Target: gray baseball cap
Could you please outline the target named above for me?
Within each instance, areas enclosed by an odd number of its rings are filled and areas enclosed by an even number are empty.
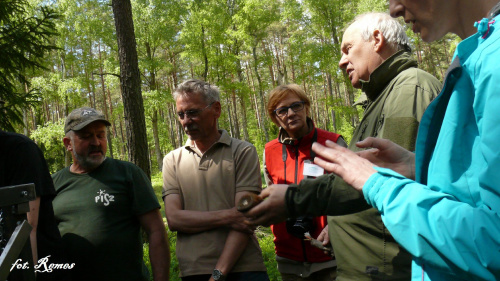
[[[70,130],[77,131],[82,129],[86,126],[93,122],[97,121],[101,121],[107,125],[105,126],[109,126],[112,124],[108,121],[107,121],[103,113],[93,108],[87,107],[82,107],[74,110],[70,113],[66,119],[65,124],[64,131],[66,135]]]

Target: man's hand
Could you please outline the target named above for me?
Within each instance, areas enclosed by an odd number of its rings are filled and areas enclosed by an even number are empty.
[[[312,149],[319,157],[315,157],[314,162],[326,170],[339,176],[347,183],[355,188],[356,190],[361,191],[364,184],[372,174],[377,172],[373,167],[374,165],[369,161],[359,156],[355,153],[346,148],[340,146],[331,141],[327,140],[324,146],[318,143],[313,144]]]
[[[253,234],[255,227],[247,224],[246,222],[246,218],[243,213],[237,211],[236,207],[232,208],[227,210],[228,219],[232,222],[229,225],[230,228],[237,231],[249,234]]]
[[[288,215],[285,203],[285,195],[289,185],[279,184],[281,185],[272,185],[266,188],[260,193],[259,197],[265,200],[256,206],[244,213],[244,215],[248,218],[247,223],[253,226],[262,225],[267,226],[281,222],[285,220],[288,216]]]
[[[329,244],[330,244],[329,236],[328,231],[328,226],[325,226],[323,230],[321,232],[317,238],[318,241],[323,242],[321,243],[325,246]]]
[[[388,168],[410,179],[415,179],[415,154],[388,140],[377,138],[369,137],[364,140],[356,143],[356,146],[362,148],[372,148],[356,153],[360,156],[368,160],[374,164],[381,167]]]
[[[330,244],[328,229],[328,225],[326,225],[319,235],[318,234],[317,240],[322,243],[323,246],[331,245]],[[327,255],[331,255],[331,252],[325,251],[323,252]]]

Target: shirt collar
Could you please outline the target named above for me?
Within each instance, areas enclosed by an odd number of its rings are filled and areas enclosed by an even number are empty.
[[[225,145],[230,146],[231,142],[231,138],[227,132],[227,131],[222,129],[217,131],[221,134],[220,138],[211,146],[213,147],[218,143],[224,144]],[[193,142],[189,137],[184,146],[184,148],[194,151],[199,151],[197,147],[195,145],[194,140]],[[211,148],[207,150],[207,151],[211,149]]]

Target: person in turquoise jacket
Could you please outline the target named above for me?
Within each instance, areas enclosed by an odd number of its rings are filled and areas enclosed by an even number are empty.
[[[341,177],[348,183],[363,193],[367,202],[380,211],[383,221],[397,241],[413,255],[412,280],[500,280],[500,67],[500,4],[495,0],[467,1],[455,0],[390,0],[391,15],[397,17],[402,16],[425,41],[435,41],[450,31],[465,39],[458,45],[441,93],[429,106],[421,120],[416,147],[416,153],[409,152],[387,140],[368,138],[358,143],[358,147],[368,149],[357,154],[330,142],[325,145],[313,144],[313,150],[323,159],[316,158],[315,163]],[[303,195],[297,201],[283,186],[273,186],[260,195],[269,198],[246,214],[254,224],[265,224],[280,219],[301,208],[300,200],[305,202]],[[308,192],[318,202],[329,201],[324,188],[322,192]],[[262,215],[265,209],[270,207],[276,212],[272,215]],[[325,204],[324,212],[328,212],[331,204]]]

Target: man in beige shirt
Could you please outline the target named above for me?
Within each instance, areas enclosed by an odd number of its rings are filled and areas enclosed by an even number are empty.
[[[217,121],[221,113],[218,88],[203,81],[193,79],[184,82],[176,89],[173,95],[176,104],[178,117],[189,139],[184,146],[172,151],[164,158],[163,173],[163,195],[168,226],[171,231],[177,231],[177,246],[176,253],[179,261],[180,275],[183,281],[200,280],[206,281],[229,280],[269,281],[263,261],[261,250],[251,228],[244,224],[244,217],[235,209],[235,203],[244,195],[250,192],[259,193],[261,189],[261,182],[259,162],[255,147],[249,143],[230,137],[226,131],[217,129]]]

